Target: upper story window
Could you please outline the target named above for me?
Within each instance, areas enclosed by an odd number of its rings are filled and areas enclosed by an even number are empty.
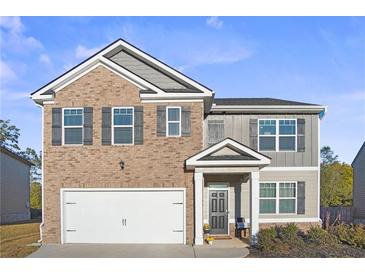
[[[208,120],[208,146],[214,145],[215,144],[224,139],[224,120]]]
[[[259,208],[260,214],[295,214],[297,206],[297,182],[265,182],[260,184],[260,204]]]
[[[297,125],[297,119],[259,119],[259,151],[296,151]]]
[[[64,144],[83,144],[83,109],[81,108],[66,108],[64,109],[63,110],[63,128],[64,132],[63,136],[64,136],[63,140]]]
[[[177,137],[181,136],[181,107],[168,107],[166,108],[167,116],[166,123],[167,121],[167,136],[170,136]]]
[[[113,123],[112,128],[113,132],[112,134],[113,136],[112,141],[113,139],[113,144],[133,144],[134,126],[134,108],[132,107],[116,107],[118,108],[113,108],[113,115],[112,119]]]

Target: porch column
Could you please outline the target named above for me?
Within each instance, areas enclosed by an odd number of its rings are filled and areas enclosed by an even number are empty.
[[[259,172],[257,171],[253,171],[252,173],[251,171],[251,175],[250,184],[251,182],[250,191],[250,239],[251,245],[255,245],[257,242],[257,234],[259,231]]]
[[[203,173],[201,172],[195,172],[194,175],[195,197],[195,237],[194,241],[195,245],[203,245]]]

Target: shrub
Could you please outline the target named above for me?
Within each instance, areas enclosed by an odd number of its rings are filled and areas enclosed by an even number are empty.
[[[306,240],[311,243],[313,243],[317,245],[335,245],[337,244],[337,240],[335,236],[329,233],[325,230],[323,229],[319,226],[312,226],[307,232],[306,236]]]
[[[331,231],[338,239],[340,241],[343,243],[353,246],[359,247],[361,248],[365,248],[365,231],[363,226],[359,225],[353,225],[341,224],[332,228]]]
[[[290,245],[297,245],[303,243],[303,239],[302,238],[298,236],[299,230],[299,229],[296,224],[292,223],[290,223],[284,226],[281,226],[277,228],[279,238],[284,242]]]
[[[265,251],[272,250],[274,250],[276,245],[277,241],[276,242],[277,233],[274,227],[272,227],[265,229],[261,229],[258,234],[258,248]]]

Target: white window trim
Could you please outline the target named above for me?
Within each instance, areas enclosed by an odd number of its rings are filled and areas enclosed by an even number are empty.
[[[276,197],[259,197],[259,200],[264,199],[275,199],[276,202],[275,207],[276,205],[275,211],[277,212],[273,213],[261,213],[259,212],[260,215],[297,215],[297,200],[298,196],[297,189],[297,181],[261,181],[258,183],[275,183],[276,187]],[[279,210],[279,201],[282,199],[295,199],[295,212],[291,213],[280,213]],[[279,191],[280,189],[280,183],[294,183],[295,185],[295,197],[280,197]]]
[[[259,120],[258,118],[257,134],[258,138],[257,143],[258,141],[258,147],[257,147],[259,152],[297,152],[297,135],[298,137],[297,130],[297,118],[260,118]],[[279,121],[282,120],[294,120],[295,122],[295,135],[280,135],[279,130]],[[264,121],[265,120],[275,120],[276,122],[276,134],[274,135],[260,135],[260,121]],[[281,136],[291,137],[295,136],[295,149],[293,150],[279,150],[279,140]],[[271,137],[275,137],[275,150],[260,150],[260,137],[266,137],[264,136]]]
[[[181,137],[181,106],[167,106],[166,109],[166,137]],[[179,121],[169,121],[168,112],[169,109],[175,109],[178,108],[179,110]],[[168,128],[169,123],[179,123],[179,135],[169,135],[169,126]]]
[[[62,108],[62,145],[65,146],[83,146],[84,134],[84,108],[82,107],[70,107],[66,108]],[[72,109],[80,110],[81,108],[82,112],[82,125],[80,126],[65,126],[64,123],[64,111],[67,110],[74,110]],[[82,130],[82,135],[81,144],[66,144],[65,141],[65,129],[67,128],[81,128]]]
[[[117,146],[127,146],[134,145],[134,107],[132,106],[122,106],[118,107],[112,107],[111,120],[112,128],[111,132],[112,136],[111,137],[112,141],[112,145]],[[114,125],[114,110],[117,109],[132,109],[132,125]],[[114,128],[117,127],[124,127],[128,128],[131,127],[132,129],[132,143],[127,143],[123,144],[117,143],[114,142]]]

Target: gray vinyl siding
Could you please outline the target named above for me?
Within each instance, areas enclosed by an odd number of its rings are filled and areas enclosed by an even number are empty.
[[[208,183],[229,183],[229,199],[228,203],[229,219],[232,224],[237,217],[250,218],[250,183],[248,175],[205,175],[204,179],[205,183],[203,191],[203,216],[204,222],[207,222],[209,218],[208,203]],[[259,219],[271,219],[294,218],[318,218],[318,210],[319,206],[318,195],[318,171],[260,171],[260,181],[271,181],[275,182],[284,181],[300,181],[305,182],[306,191],[305,198],[305,214],[260,214]]]
[[[365,219],[365,149],[362,149],[357,157],[355,162],[353,164],[353,200],[354,214],[354,218],[359,219]]]
[[[204,130],[205,134],[204,139],[204,146],[207,147],[208,141],[208,120],[224,120],[224,137],[230,137],[248,146],[249,146],[249,123],[250,119],[275,118],[300,118],[305,119],[305,152],[262,152],[266,155],[272,158],[270,166],[278,166],[282,167],[297,166],[318,166],[318,115],[313,114],[210,114],[205,118],[204,125]]]
[[[115,55],[110,58],[111,60],[143,78],[144,79],[163,89],[186,89],[186,87],[169,77],[150,66],[133,57],[125,52],[121,51]]]
[[[0,163],[1,168],[0,173],[0,224],[5,223],[9,223],[17,221],[30,220],[30,211],[27,205],[29,204],[30,170],[29,166],[5,153],[0,152]]]

